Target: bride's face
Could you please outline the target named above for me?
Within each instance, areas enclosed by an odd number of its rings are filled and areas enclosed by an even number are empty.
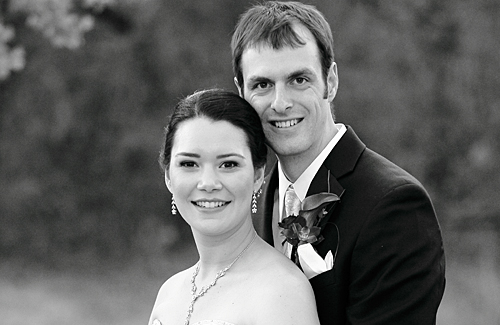
[[[225,121],[213,121],[206,118],[194,118],[181,123],[175,135],[172,149],[170,165],[166,175],[167,186],[173,194],[179,212],[193,230],[208,234],[219,234],[230,231],[249,221],[251,202],[253,191],[258,189],[262,180],[263,170],[254,171],[251,154],[244,131]]]

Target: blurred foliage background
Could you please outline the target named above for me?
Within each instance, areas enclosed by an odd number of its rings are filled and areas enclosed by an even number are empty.
[[[56,270],[95,269],[128,265],[136,263],[148,264],[192,243],[190,231],[179,216],[170,216],[170,200],[157,159],[166,118],[178,99],[196,90],[216,86],[234,90],[229,44],[232,31],[238,17],[253,1],[215,0],[0,0],[0,261],[23,266],[37,265]],[[465,257],[470,265],[476,264],[481,248],[473,249],[478,237],[487,238],[491,253],[500,239],[500,174],[497,169],[500,154],[500,2],[493,0],[412,0],[390,1],[366,0],[310,0],[329,20],[334,34],[336,61],[339,69],[340,87],[335,103],[337,121],[351,125],[368,145],[414,174],[431,193],[444,234],[449,268],[463,263],[454,258]],[[484,258],[492,263],[492,281],[497,281],[500,262],[495,251]],[[500,293],[497,289],[489,303],[500,302]],[[498,310],[491,319],[500,320]],[[472,231],[482,235],[463,236]]]

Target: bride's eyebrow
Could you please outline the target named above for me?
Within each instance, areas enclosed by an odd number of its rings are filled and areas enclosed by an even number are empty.
[[[219,155],[218,154],[217,159],[221,159],[233,157],[238,157],[244,159],[246,158],[243,155],[235,153],[230,153],[228,154]]]
[[[234,157],[238,157],[242,159],[245,159],[245,156],[242,155],[237,153],[230,153],[226,154],[222,154],[215,157],[218,159],[221,159]],[[199,154],[187,152],[180,152],[174,155],[176,157],[180,156],[185,157],[200,158],[201,156]]]
[[[200,158],[200,155],[198,154],[186,152],[180,152],[176,154],[175,157],[181,156],[188,157],[196,158]]]

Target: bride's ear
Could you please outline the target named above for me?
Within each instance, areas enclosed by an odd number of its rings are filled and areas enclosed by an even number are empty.
[[[167,168],[165,171],[165,183],[169,191],[172,193],[171,184],[171,183],[168,170]]]
[[[254,192],[257,192],[262,186],[264,180],[265,172],[265,166],[263,166],[263,167],[255,169],[254,182]]]

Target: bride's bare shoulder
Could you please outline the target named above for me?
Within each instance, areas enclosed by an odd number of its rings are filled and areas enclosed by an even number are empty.
[[[298,267],[288,258],[283,254],[274,248],[264,243],[268,247],[260,247],[261,251],[259,255],[259,258],[255,265],[256,267],[256,281],[267,284],[269,288],[281,287],[284,283],[288,286],[296,286],[305,287],[304,290],[308,289],[310,285],[306,277]]]
[[[257,267],[252,289],[249,291],[249,295],[256,295],[249,300],[253,302],[248,308],[254,310],[253,317],[256,317],[255,322],[261,324],[318,324],[314,294],[311,286],[307,278],[297,266],[285,256],[274,248],[270,248],[275,251],[268,251],[262,252],[262,256],[257,263]],[[301,310],[300,315],[297,315],[296,310]]]
[[[189,281],[193,271],[193,267],[184,270],[179,272],[175,274],[166,280],[161,286],[158,292],[157,301],[163,301],[168,298],[168,294],[173,294],[177,292],[181,292],[185,286],[187,281]]]

